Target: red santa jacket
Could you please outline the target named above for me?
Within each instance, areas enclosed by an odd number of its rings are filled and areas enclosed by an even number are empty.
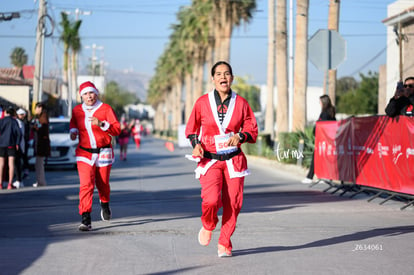
[[[222,124],[220,124],[214,95],[214,91],[202,96],[197,100],[187,123],[185,134],[187,136],[194,134],[198,135],[204,150],[213,153],[217,153],[214,136],[231,133],[246,132],[250,134],[253,139],[248,142],[255,143],[258,133],[257,123],[254,115],[248,103],[245,99],[233,92],[232,93],[228,109]],[[249,174],[246,158],[243,151],[229,160],[226,160],[227,167],[231,178],[245,176]],[[200,175],[204,175],[207,171],[217,160],[213,159],[204,158],[197,164],[196,175],[198,179]],[[237,145],[240,149],[241,144]]]
[[[113,137],[120,135],[120,124],[112,108],[107,104],[97,101],[90,111],[86,110],[87,106],[84,104],[77,105],[73,110],[70,122],[70,133],[77,132],[79,139],[79,144],[76,150],[77,161],[82,161],[92,165],[103,166],[112,164],[114,160],[114,155],[111,141]],[[104,123],[103,127],[92,125],[88,118],[95,117]],[[98,148],[106,148],[100,152],[102,153],[95,153],[89,152],[79,147],[95,149]]]

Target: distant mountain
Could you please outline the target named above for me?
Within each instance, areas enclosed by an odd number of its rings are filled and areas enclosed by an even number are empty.
[[[143,102],[145,102],[147,97],[147,91],[149,83],[151,76],[145,75],[144,74],[128,70],[120,71],[122,70],[114,70],[108,69],[106,73],[106,83],[113,81],[117,82],[119,86],[130,92],[134,94]]]

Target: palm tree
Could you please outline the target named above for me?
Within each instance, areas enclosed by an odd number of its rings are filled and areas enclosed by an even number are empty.
[[[21,68],[25,65],[27,64],[28,59],[28,55],[26,54],[24,49],[20,47],[15,47],[17,48],[14,48],[10,56],[11,62],[14,66],[14,67]]]
[[[295,70],[294,77],[294,95],[293,106],[295,106],[295,112],[293,112],[293,130],[304,131],[306,124],[306,99],[307,77],[307,62],[308,56],[307,47],[308,25],[308,20],[309,0],[297,0],[296,33],[295,59],[294,66]]]
[[[275,65],[275,0],[268,0],[268,50],[267,73],[267,94],[265,118],[265,132],[270,133],[272,141],[274,137],[274,99]]]
[[[74,61],[76,53],[80,50],[81,46],[79,35],[79,29],[81,24],[81,20],[79,20],[72,22],[68,19],[68,15],[63,12],[61,14],[62,20],[60,23],[63,29],[60,38],[64,45],[63,77],[62,75],[63,82],[62,93],[68,97],[69,103],[68,116],[72,115],[71,114],[72,96],[71,85],[69,85],[70,81],[69,76],[69,69],[75,70],[73,69],[76,68],[76,62]],[[76,78],[76,73],[73,71],[71,71],[71,75],[75,75]],[[70,60],[69,56],[72,56],[72,59]],[[69,63],[75,63],[70,66]],[[74,88],[76,89],[76,85]]]
[[[276,110],[277,132],[277,139],[280,140],[280,133],[289,131],[288,122],[288,83],[287,60],[287,23],[286,0],[276,0],[276,46],[276,67],[277,85],[278,97]]]
[[[239,26],[243,22],[249,22],[252,17],[252,13],[256,8],[256,0],[225,1],[221,0],[214,0],[214,7],[211,16],[218,16],[218,19],[215,23],[215,40],[216,44],[215,48],[217,52],[215,56],[217,60],[221,60],[230,61],[230,45],[233,28],[235,26]]]
[[[328,27],[329,30],[333,30],[338,31],[339,27],[339,17],[340,5],[340,1],[336,0],[330,0],[329,3]],[[337,70],[333,69],[328,71],[328,75],[325,77],[328,77],[328,81],[327,94],[329,95],[332,102],[335,106],[336,92],[336,84]]]

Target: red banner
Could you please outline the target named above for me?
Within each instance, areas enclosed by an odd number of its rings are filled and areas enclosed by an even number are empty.
[[[414,118],[402,116],[394,119],[383,116],[350,118],[346,120],[317,122],[316,126],[315,147],[315,174],[319,178],[353,182],[360,185],[373,187],[391,191],[414,195],[414,170],[409,168],[414,166]]]

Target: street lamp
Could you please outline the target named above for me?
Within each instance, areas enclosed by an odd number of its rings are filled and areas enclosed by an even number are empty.
[[[96,50],[104,50],[104,48],[103,46],[99,46],[95,44],[92,44],[92,46],[87,45],[86,47],[85,45],[85,49],[92,49],[92,59],[91,57],[92,65],[92,75],[95,76],[96,74],[96,61],[97,59],[96,54]],[[99,70],[102,71],[102,70],[103,69]]]

